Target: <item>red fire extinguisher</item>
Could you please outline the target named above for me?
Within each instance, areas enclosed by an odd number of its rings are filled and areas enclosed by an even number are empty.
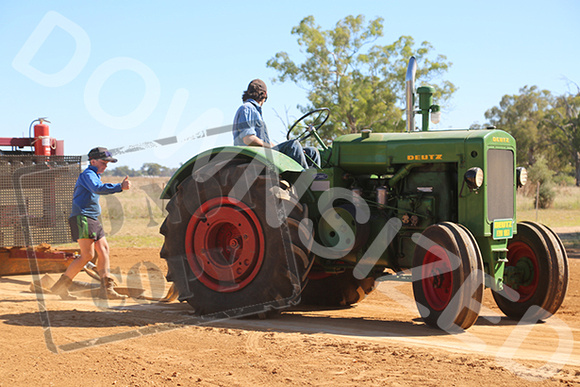
[[[34,154],[40,156],[51,156],[51,139],[49,135],[49,127],[46,123],[51,123],[44,118],[40,118],[36,121],[40,122],[34,126],[34,146],[35,150]]]

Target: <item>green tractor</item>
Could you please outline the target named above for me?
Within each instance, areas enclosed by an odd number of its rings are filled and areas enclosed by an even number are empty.
[[[171,179],[161,196],[168,201],[168,215],[160,230],[166,238],[160,255],[168,262],[168,280],[173,281],[181,301],[187,301],[198,315],[209,318],[222,318],[249,315],[267,316],[298,303],[326,306],[347,306],[358,302],[374,289],[378,280],[412,281],[418,310],[426,323],[444,330],[467,329],[477,321],[485,287],[490,287],[498,307],[510,318],[535,322],[549,317],[558,310],[565,296],[568,280],[568,265],[566,252],[558,236],[546,226],[531,222],[516,223],[515,192],[527,181],[525,168],[516,168],[516,145],[513,137],[498,129],[429,131],[429,119],[440,111],[433,103],[433,88],[427,87],[414,88],[416,63],[411,57],[407,73],[407,131],[403,133],[374,133],[370,130],[342,136],[327,147],[316,132],[329,117],[329,109],[317,109],[300,118],[288,131],[288,139],[298,132],[298,141],[313,135],[319,144],[322,162],[319,168],[305,169],[285,155],[267,148],[226,146],[205,151],[186,162]],[[422,114],[422,130],[415,131],[415,113]]]

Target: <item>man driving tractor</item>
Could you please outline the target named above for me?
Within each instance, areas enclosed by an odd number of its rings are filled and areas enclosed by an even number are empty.
[[[289,140],[276,145],[271,142],[262,114],[262,106],[266,101],[268,97],[266,84],[261,79],[254,79],[248,86],[242,97],[243,104],[237,111],[235,115],[232,129],[234,140],[234,145],[245,146],[259,146],[274,149],[289,156],[305,168],[314,167],[320,165],[320,156],[318,150],[313,147],[303,147],[298,140]]]

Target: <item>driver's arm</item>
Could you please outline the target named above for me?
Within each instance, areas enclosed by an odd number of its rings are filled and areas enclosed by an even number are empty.
[[[252,146],[258,146],[262,147],[271,148],[272,144],[265,142],[255,135],[249,135],[242,138],[245,145]]]

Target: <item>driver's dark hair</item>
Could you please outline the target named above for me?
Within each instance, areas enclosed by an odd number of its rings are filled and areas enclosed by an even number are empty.
[[[259,92],[248,92],[247,90],[243,92],[242,100],[244,101],[244,102],[250,99],[252,99],[258,102],[265,98],[266,93],[261,91]]]
[[[243,92],[242,99],[245,103],[248,99],[253,99],[258,102],[262,101],[263,99],[267,98],[267,89],[265,84],[261,79],[256,79],[249,83],[247,90]]]

